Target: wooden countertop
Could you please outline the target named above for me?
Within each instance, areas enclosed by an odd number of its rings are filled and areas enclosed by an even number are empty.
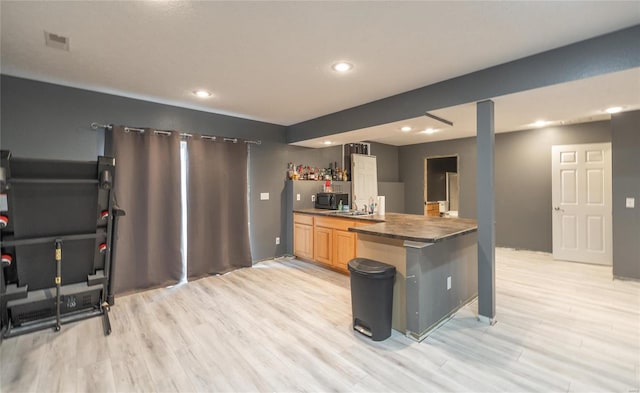
[[[373,224],[349,228],[353,232],[377,236],[427,243],[433,243],[441,241],[468,233],[477,231],[477,220],[457,218],[433,217],[418,215],[394,213],[388,213],[383,216],[374,215],[366,216],[347,216],[336,214],[336,211],[317,209],[302,209],[293,211],[299,213],[352,219],[362,221],[369,221]]]

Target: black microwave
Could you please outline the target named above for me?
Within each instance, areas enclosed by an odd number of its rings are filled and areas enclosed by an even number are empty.
[[[349,205],[349,195],[346,193],[316,193],[315,208],[324,209],[330,209],[337,210],[340,205],[340,201],[343,205]]]

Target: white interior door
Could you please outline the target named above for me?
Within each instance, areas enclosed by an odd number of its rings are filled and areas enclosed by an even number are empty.
[[[377,185],[377,162],[375,156],[356,154],[352,154],[352,166],[351,170],[352,178],[352,203],[358,210],[362,210],[365,205],[369,206],[372,203],[377,203],[378,190]]]
[[[612,265],[612,242],[611,161],[611,148],[610,143],[595,144],[552,146],[553,257],[557,259],[608,265]]]

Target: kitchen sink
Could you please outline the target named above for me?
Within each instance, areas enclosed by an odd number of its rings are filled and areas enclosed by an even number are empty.
[[[373,214],[360,211],[347,211],[349,212],[341,211],[343,212],[338,211],[337,213],[336,211],[336,215],[345,216],[369,216],[373,215]]]

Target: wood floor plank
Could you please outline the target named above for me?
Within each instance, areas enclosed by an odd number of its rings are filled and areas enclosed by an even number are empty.
[[[109,358],[105,358],[97,362],[94,362],[86,366],[78,368],[77,385],[77,392],[102,392],[107,393],[116,392],[115,382],[113,376],[112,364]]]
[[[100,317],[63,326],[61,332],[43,331],[4,340],[0,348],[0,391],[5,392],[292,392],[411,392],[542,391],[567,392],[608,391],[631,392],[640,390],[640,282],[613,280],[610,267],[554,261],[548,254],[504,249],[496,250],[496,324],[492,327],[477,321],[477,300],[468,304],[419,344],[394,331],[389,339],[376,343],[352,330],[349,277],[306,262],[286,258],[258,263],[252,267],[165,288],[118,297],[110,314],[114,333],[105,338]]]
[[[130,357],[125,357],[119,361],[112,363],[112,367],[115,390],[120,393],[137,392],[150,392],[156,390],[154,383],[143,358],[138,356],[132,356]]]

